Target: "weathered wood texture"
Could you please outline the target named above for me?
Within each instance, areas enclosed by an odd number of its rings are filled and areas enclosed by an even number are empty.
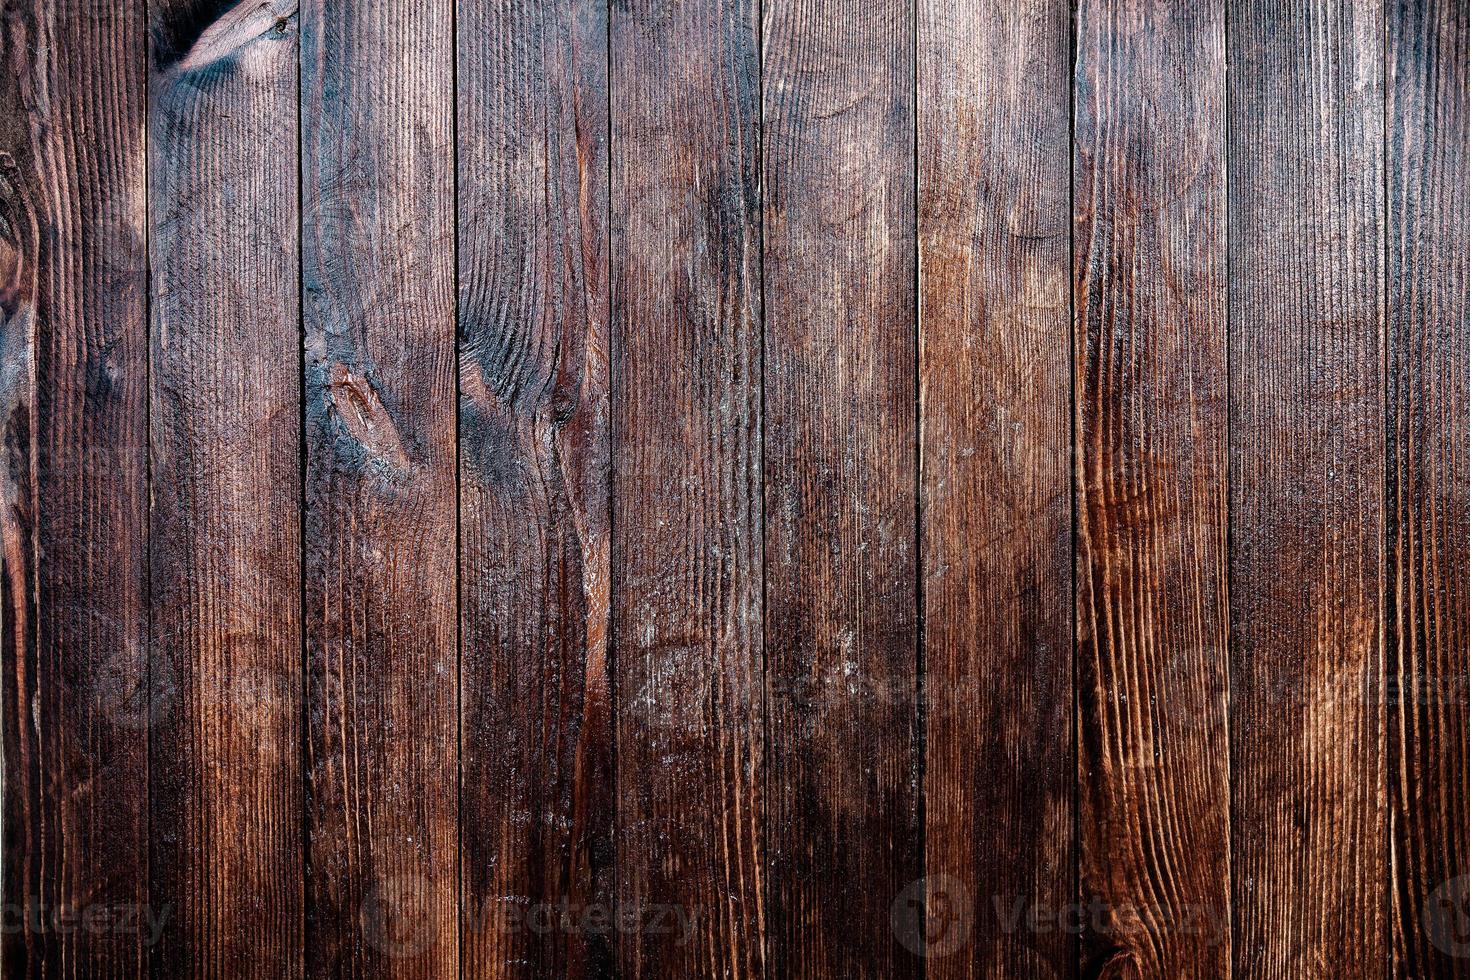
[[[933,887],[929,908],[930,978],[1073,976],[1076,939],[1060,927],[1029,931],[1022,923],[1033,908],[1059,909],[1073,900],[1073,784],[1070,408],[1069,190],[1070,24],[1068,3],[923,0],[918,25],[919,247],[924,629],[926,874]]]
[[[1077,499],[1077,650],[1079,861],[1081,896],[1089,911],[1082,950],[1085,976],[1223,977],[1230,971],[1229,913],[1226,536],[1226,406],[1224,21],[1222,4],[1083,0],[1078,9],[1074,136],[1075,383]]]
[[[151,262],[151,647],[152,897],[170,914],[153,957],[158,975],[278,978],[301,974],[303,929],[301,736],[299,282],[297,244],[297,36],[294,1],[238,8],[216,19],[195,0],[150,4],[149,239]]]
[[[302,251],[305,330],[306,484],[305,591],[309,701],[307,973],[312,976],[445,977],[459,971],[456,533],[456,451],[452,5],[446,0],[338,4],[314,0],[301,8]]]
[[[1240,977],[1285,978],[1368,976],[1382,973],[1387,842],[1381,618],[1383,514],[1382,153],[1382,9],[1375,2],[1254,0],[1229,6],[1231,461],[1231,681],[1233,902],[1235,970]]]
[[[460,0],[458,28],[460,345],[462,720],[462,911],[465,976],[579,978],[612,975],[617,933],[595,918],[611,907],[613,795],[611,705],[607,657],[609,606],[609,479],[607,18],[601,0]],[[548,910],[566,907],[551,929],[542,928]]]
[[[0,670],[0,963],[6,976],[648,978],[1413,978],[1470,976],[1469,422],[1470,257],[1470,8],[1457,0],[314,0],[0,0]]]
[[[4,762],[3,971],[7,976],[82,977],[136,975],[147,969],[147,936],[140,928],[95,930],[76,927],[117,910],[140,910],[148,901],[147,615],[146,598],[147,383],[144,9],[139,1],[100,5],[80,0],[17,0],[0,5],[0,59],[5,67],[0,120],[0,417],[5,442],[0,541],[3,553]]]
[[[633,0],[612,7],[613,428],[615,439],[613,638],[616,665],[618,809],[616,842],[619,913],[634,925],[620,932],[622,975],[649,978],[764,976],[762,635],[761,392],[758,29],[755,4],[744,0]]]
[[[1470,7],[1447,0],[1393,0],[1387,4],[1387,189],[1390,583],[1395,603],[1391,624],[1390,785],[1393,854],[1391,975],[1402,978],[1470,977],[1470,727],[1470,447],[1466,408],[1470,405],[1470,317],[1466,317],[1470,272],[1464,241],[1470,218]]]
[[[768,4],[764,32],[764,199],[767,669],[769,697],[768,824],[771,969],[780,977],[917,977],[923,963],[891,921],[890,910],[923,874],[920,731],[917,667],[916,389],[914,15],[911,3],[801,2]]]

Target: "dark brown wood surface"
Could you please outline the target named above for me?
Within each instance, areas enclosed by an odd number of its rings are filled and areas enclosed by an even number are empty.
[[[302,247],[306,463],[304,569],[308,681],[308,799],[306,973],[314,977],[445,977],[459,971],[459,875],[456,575],[456,435],[452,5],[446,0],[340,4],[317,0],[301,9]]]
[[[1470,194],[1464,177],[1470,170],[1470,8],[1454,1],[1387,2],[1387,269],[1390,586],[1394,603],[1390,624],[1389,773],[1392,837],[1391,977],[1470,977],[1470,766],[1470,481],[1470,433],[1464,422],[1470,399],[1470,320],[1467,316],[1470,264],[1462,244],[1470,219]]]
[[[210,22],[192,0],[150,5],[149,128],[151,531],[151,641],[152,902],[170,915],[153,955],[157,975],[277,978],[301,974],[304,913],[303,893],[301,729],[299,283],[297,241],[297,27],[293,4],[264,4]]]
[[[914,16],[912,3],[796,2],[768,5],[763,36],[766,545],[768,735],[767,826],[771,970],[786,977],[900,978],[921,975],[922,965],[904,928],[894,929],[891,907],[923,886],[921,715],[918,702],[915,213]]]
[[[1382,312],[1382,9],[1372,2],[1254,0],[1229,7],[1231,428],[1231,696],[1234,967],[1238,976],[1272,978],[1372,976],[1384,963],[1387,830],[1384,771],[1382,597],[1384,390]]]
[[[1019,925],[1034,908],[1059,909],[1073,900],[1073,784],[1070,408],[1069,188],[1070,28],[1066,3],[924,0],[919,12],[919,239],[925,691],[925,827],[929,949],[946,953],[929,964],[928,977],[1072,977],[1075,938],[1059,927],[1028,931]]]
[[[148,902],[147,401],[145,86],[145,22],[141,3],[93,4],[76,0],[0,4],[0,56],[5,68],[0,117],[0,408],[4,442],[0,546],[3,550],[4,768],[2,971],[8,976],[81,977],[140,974],[149,960],[147,934],[139,929],[76,929],[82,915],[144,909]]]
[[[606,11],[600,2],[476,0],[459,4],[458,142],[461,522],[462,743],[462,912],[465,976],[520,978],[608,976],[617,948],[615,932],[567,926],[537,927],[546,910],[567,906],[580,922],[589,910],[610,908],[614,806],[608,637],[610,585],[609,547],[608,172]]]
[[[613,508],[613,629],[617,701],[617,900],[634,927],[619,932],[619,975],[655,978],[764,976],[762,597],[761,586],[761,394],[758,26],[756,5],[746,0],[638,0],[612,7],[613,432],[616,445]]]
[[[1225,168],[1224,12],[1221,4],[1082,0],[1076,27],[1074,173],[1076,550],[1079,865],[1081,898],[1088,911],[1081,941],[1084,976],[1224,977],[1230,964],[1229,739],[1227,728]]]
[[[1470,662],[1467,298],[1470,294],[1470,9],[1457,0],[309,0],[0,0],[0,666],[0,964],[13,977],[813,978],[1426,978],[1470,976]]]

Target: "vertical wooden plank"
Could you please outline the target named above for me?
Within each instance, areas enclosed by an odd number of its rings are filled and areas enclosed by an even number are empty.
[[[891,912],[923,874],[920,734],[917,698],[916,391],[914,20],[911,4],[782,0],[766,6],[764,44],[768,675],[770,708],[769,825],[772,969],[781,976],[862,978],[918,976],[922,964],[910,935],[893,927]]]
[[[609,520],[607,198],[607,13],[603,0],[460,0],[458,97],[462,664],[462,925],[466,976],[539,978],[611,976],[617,933],[609,927],[613,794],[611,707],[606,658],[609,609]]]
[[[1470,399],[1470,323],[1465,298],[1470,289],[1470,261],[1464,241],[1470,218],[1470,48],[1470,8],[1453,0],[1394,0],[1388,4],[1387,282],[1389,345],[1390,555],[1395,603],[1391,648],[1395,690],[1390,712],[1390,791],[1392,822],[1392,975],[1399,978],[1470,977],[1470,755],[1470,538],[1470,433],[1465,421]]]
[[[146,325],[145,23],[142,2],[98,4],[76,0],[16,0],[0,6],[0,57],[8,73],[0,95],[0,415],[4,444],[0,545],[3,549],[4,767],[3,888],[7,905],[2,964],[7,976],[85,977],[140,974],[147,967],[149,933],[139,928],[83,928],[87,924],[144,911],[148,898],[146,483],[147,330]]]
[[[306,615],[309,692],[308,976],[445,977],[458,973],[457,678],[454,212],[453,207],[453,8],[448,0],[340,4],[316,0],[302,5],[303,303],[306,337]]]
[[[1383,498],[1382,231],[1382,5],[1354,0],[1252,0],[1229,6],[1231,64],[1229,100],[1231,429],[1231,681],[1233,897],[1236,974],[1245,977],[1300,978],[1382,975],[1387,850],[1380,615]]]
[[[763,769],[760,400],[759,78],[756,5],[748,0],[628,0],[612,7],[613,430],[614,434],[613,613],[617,703],[617,861],[621,974],[631,978],[763,977],[764,917],[761,778]]]
[[[300,519],[299,283],[297,246],[296,5],[290,0],[225,10],[195,0],[156,0],[150,6],[150,74],[151,432],[153,489],[151,505],[153,897],[170,909],[170,921],[154,959],[161,976],[299,977],[302,969]]]
[[[1082,951],[1085,976],[1223,977],[1230,972],[1229,915],[1226,528],[1227,472],[1223,11],[1220,3],[1082,0],[1078,7],[1074,136],[1075,378],[1078,554],[1076,562],[1080,871],[1085,917]]]
[[[1075,959],[1075,938],[1059,925],[1031,929],[1026,924],[1035,910],[1059,910],[1073,900],[1073,795],[1070,352],[1070,6],[1056,0],[923,0],[918,27],[918,113],[921,432],[924,596],[926,877],[931,883],[927,977],[1070,977]]]

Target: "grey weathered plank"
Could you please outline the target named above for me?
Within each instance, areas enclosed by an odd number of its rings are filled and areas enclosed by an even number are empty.
[[[675,980],[691,976],[764,977],[762,825],[763,725],[762,701],[759,114],[756,5],[746,0],[632,0],[612,6],[612,260],[614,489],[613,508],[613,636],[617,699],[617,899],[634,926],[619,933],[621,975]]]
[[[193,0],[150,3],[149,151],[152,506],[150,511],[152,859],[152,900],[170,915],[154,957],[159,976],[290,977],[302,973],[303,902],[301,726],[299,293],[296,94],[297,44],[294,1],[218,10]]]
[[[301,7],[302,237],[306,431],[305,587],[308,682],[308,976],[452,977],[459,969],[458,754],[455,458],[456,452],[452,3],[446,0],[338,4],[312,0]]]
[[[459,0],[458,172],[460,367],[463,819],[461,829],[464,972],[468,976],[541,978],[611,976],[618,932],[598,924],[612,899],[613,735],[607,648],[609,609],[609,478],[607,16],[602,0]],[[552,909],[556,926],[543,928]]]

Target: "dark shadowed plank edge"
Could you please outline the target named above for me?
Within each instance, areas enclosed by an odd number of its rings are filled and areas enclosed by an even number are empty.
[[[453,6],[451,0],[401,0],[344,4],[312,0],[301,7],[302,237],[306,439],[305,589],[308,683],[308,786],[307,975],[443,978],[459,971],[457,618],[456,571]]]
[[[610,978],[618,933],[612,926],[613,734],[607,656],[609,605],[609,481],[607,173],[607,12],[603,0],[458,0],[458,157],[462,659],[462,920],[465,976],[505,978]]]
[[[149,933],[135,924],[148,908],[147,608],[146,603],[147,416],[146,231],[144,4],[139,0],[97,4],[73,0],[16,0],[0,6],[0,58],[8,73],[0,93],[0,422],[5,440],[0,529],[4,677],[3,893],[7,906],[2,965],[6,976],[82,977],[139,975],[147,969]],[[131,916],[132,926],[102,929],[77,928],[113,916]]]
[[[292,977],[302,974],[303,904],[301,745],[299,274],[297,246],[297,36],[294,0],[227,10],[196,0],[155,0],[149,6],[149,127],[151,298],[151,703],[153,899],[170,913],[153,959],[158,976]]]
[[[1083,975],[1218,978],[1230,973],[1226,542],[1227,462],[1223,3],[1081,1],[1077,12],[1074,119],[1075,392],[1077,500],[1076,582],[1080,897],[1087,911],[1082,943]]]

